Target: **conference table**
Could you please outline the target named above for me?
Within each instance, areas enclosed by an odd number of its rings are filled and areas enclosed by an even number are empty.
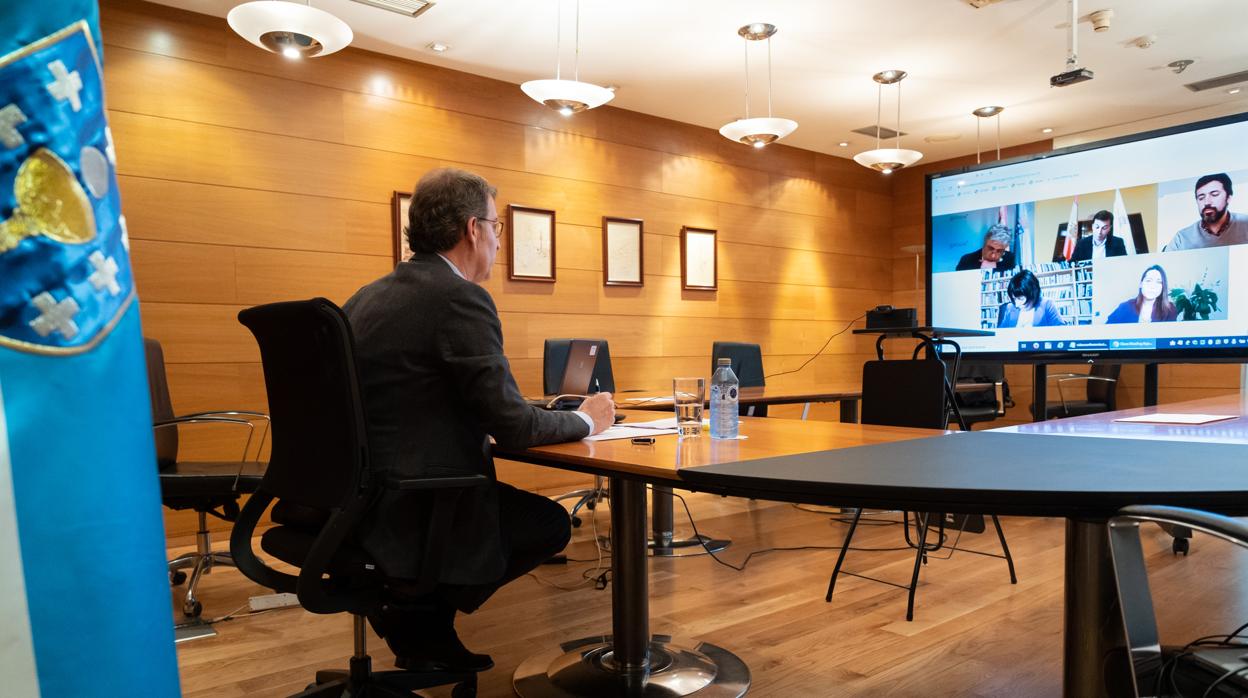
[[[1066,518],[1063,692],[1066,696],[1112,695],[1127,670],[1121,628],[1107,541],[1107,522],[1120,508],[1134,504],[1185,506],[1235,516],[1248,515],[1248,428],[1244,428],[1245,403],[1238,397],[1129,411],[1218,411],[1238,415],[1238,430],[1224,422],[1207,425],[1216,438],[1193,439],[1192,427],[1127,429],[1106,415],[982,432],[948,432],[827,422],[742,418],[741,432],[750,438],[730,441],[666,436],[647,446],[624,441],[575,442],[500,453],[511,459],[610,477],[611,485],[613,633],[572,641],[527,659],[517,670],[513,685],[520,696],[739,696],[749,689],[749,669],[729,648],[651,633],[648,616],[645,491],[647,484],[742,497],[823,505]]]
[[[759,406],[803,404],[801,419],[807,420],[812,403],[839,402],[841,423],[856,423],[858,419],[858,407],[861,396],[860,383],[810,383],[797,386],[758,386],[739,388],[739,406]],[[674,534],[674,505],[671,488],[655,484],[651,504],[651,536],[647,548],[654,557],[682,557],[717,552],[731,545],[731,540],[720,536],[699,534],[686,538],[676,538]],[[671,389],[664,390],[628,391],[615,394],[615,400],[620,407],[640,410],[669,412],[673,410],[673,397]]]

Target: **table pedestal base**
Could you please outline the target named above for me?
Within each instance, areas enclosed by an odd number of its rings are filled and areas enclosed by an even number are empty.
[[[612,636],[596,636],[564,643],[559,648],[532,656],[520,664],[513,677],[514,690],[523,698],[557,698],[613,696],[635,696],[639,698],[673,698],[692,695],[701,698],[738,698],[746,693],[750,685],[750,672],[744,662],[731,652],[709,643],[676,642],[666,635],[652,635],[648,647],[649,664],[644,671],[623,672],[613,662]]]
[[[716,539],[701,534],[687,539],[679,539],[671,540],[665,544],[661,544],[653,539],[647,539],[647,551],[650,556],[667,558],[695,556],[718,552],[730,546],[732,542],[730,539]],[[599,537],[599,545],[605,551],[609,551],[611,547],[609,537]]]

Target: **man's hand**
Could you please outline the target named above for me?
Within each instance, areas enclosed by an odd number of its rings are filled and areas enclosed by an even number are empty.
[[[593,421],[593,428],[590,434],[598,434],[614,424],[615,408],[611,393],[601,392],[591,396],[583,401],[578,411],[583,412],[590,416]]]

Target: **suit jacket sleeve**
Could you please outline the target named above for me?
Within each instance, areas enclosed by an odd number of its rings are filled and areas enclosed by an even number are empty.
[[[504,447],[517,448],[580,439],[587,435],[586,423],[579,417],[568,412],[546,411],[527,404],[518,389],[503,350],[501,326],[494,303],[488,293],[475,283],[456,283],[449,292],[442,320],[438,325],[437,350],[455,388],[485,431]]]
[[[1078,241],[1074,252],[1070,261],[1089,261],[1092,257],[1092,236],[1085,236]]]
[[[1126,255],[1126,249],[1124,239],[1117,236],[1110,237],[1109,243],[1108,256],[1122,256]]]

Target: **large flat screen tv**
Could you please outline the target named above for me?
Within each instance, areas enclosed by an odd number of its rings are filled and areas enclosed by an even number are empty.
[[[927,177],[928,319],[933,326],[994,330],[995,336],[959,339],[963,352],[976,359],[1028,362],[1051,362],[1097,359],[1116,361],[1231,361],[1248,359],[1248,113],[1020,158],[932,174]]]

